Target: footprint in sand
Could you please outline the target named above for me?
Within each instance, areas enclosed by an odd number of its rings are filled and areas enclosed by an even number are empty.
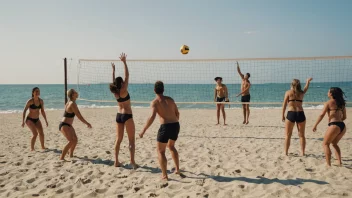
[[[5,155],[0,155],[0,157],[5,157]]]
[[[309,172],[313,172],[314,170],[310,168],[306,168],[305,170]]]
[[[49,184],[51,185],[47,185],[47,188],[56,188],[56,184]]]
[[[35,180],[35,178],[32,178],[26,181],[28,183],[33,183]]]
[[[148,197],[157,197],[158,195],[154,193],[150,193]]]
[[[242,170],[238,169],[234,171],[237,173],[241,173],[241,171]]]
[[[29,170],[27,169],[20,169],[19,172],[27,172]]]
[[[0,161],[0,164],[4,164],[8,162],[6,161]]]
[[[203,186],[205,182],[205,179],[200,179],[202,180],[197,180],[196,183],[196,185]]]

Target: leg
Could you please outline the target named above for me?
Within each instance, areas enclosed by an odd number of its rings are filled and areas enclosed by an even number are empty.
[[[32,121],[28,120],[27,119],[26,124],[31,131],[32,132],[31,145],[31,151],[34,151],[34,147],[36,139],[38,135],[38,133],[35,125]]]
[[[134,169],[138,168],[137,163],[136,165],[134,157],[135,155],[135,126],[133,118],[132,118],[128,120],[127,120],[125,124],[126,124],[126,129],[129,141],[130,160],[130,162],[132,166]]]
[[[288,150],[290,146],[290,142],[291,138],[294,125],[294,123],[290,122],[292,121],[286,120],[285,125],[285,134],[286,132],[285,141],[285,153],[286,157],[288,154]]]
[[[327,166],[331,167],[331,156],[330,143],[332,143],[339,134],[340,130],[338,126],[332,125],[333,126],[329,126],[326,132],[324,137],[323,146],[325,154],[327,165]]]
[[[249,122],[249,114],[250,116],[249,104],[247,104],[245,105],[246,109],[246,124],[250,123]]]
[[[246,122],[246,105],[244,104],[242,104],[243,109],[243,113],[244,119],[243,124],[247,123]]]
[[[157,146],[158,158],[159,162],[162,172],[162,177],[163,181],[164,179],[166,180],[168,179],[167,172],[167,160],[165,155],[165,151],[166,149],[167,143],[165,143],[157,142]]]
[[[60,159],[60,160],[64,160],[65,157],[67,153],[71,147],[74,141],[74,138],[73,133],[74,129],[72,127],[68,126],[62,126],[61,129],[62,134],[64,135],[69,142],[67,143],[62,151],[62,153]]]
[[[115,167],[118,167],[122,165],[119,161],[118,158],[120,147],[121,142],[122,142],[124,131],[124,124],[122,123],[117,123],[116,130],[117,134],[116,135],[115,148],[114,146],[115,152]]]
[[[75,129],[72,127],[71,126],[72,130],[72,137],[71,146],[69,150],[71,151],[69,152],[71,159],[74,155],[73,154],[75,149],[78,142],[78,140],[77,136],[75,132]]]
[[[42,149],[46,149],[44,145],[44,137],[43,128],[40,120],[37,120],[39,121],[35,124],[36,128],[37,131],[39,135],[39,139],[41,144]]]
[[[297,123],[297,126],[300,140],[301,148],[301,156],[305,156],[305,150],[306,142],[305,133],[305,129],[306,121],[299,123]]]
[[[224,125],[226,125],[226,118],[225,107],[224,109],[225,105],[223,103],[221,106],[221,109],[224,121]]]
[[[175,174],[180,174],[179,165],[179,156],[177,151],[175,147],[175,141],[170,139],[168,142],[168,147],[171,153],[175,166]]]
[[[339,166],[342,166],[341,153],[340,149],[338,145],[338,143],[345,134],[346,132],[346,126],[343,131],[338,134],[336,138],[332,141],[332,144],[335,150],[335,153],[337,160]]]
[[[221,123],[219,121],[220,117],[220,111],[221,105],[219,104],[217,104],[217,125]]]

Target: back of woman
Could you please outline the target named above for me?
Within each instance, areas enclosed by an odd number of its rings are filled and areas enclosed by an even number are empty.
[[[303,91],[298,93],[293,90],[289,90],[287,94],[288,94],[288,111],[295,111],[295,112],[299,111],[303,111],[303,100],[305,93]]]

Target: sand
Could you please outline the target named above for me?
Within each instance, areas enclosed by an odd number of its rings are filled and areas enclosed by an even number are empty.
[[[30,140],[31,134],[28,128],[21,128],[21,114],[0,114],[1,123],[0,128],[0,197],[161,197],[325,197],[352,197],[352,128],[351,117],[346,120],[347,132],[340,142],[343,160],[343,167],[326,167],[322,144],[323,136],[327,127],[327,118],[320,124],[316,133],[312,133],[312,127],[321,110],[306,110],[307,121],[306,134],[307,140],[306,157],[299,157],[300,146],[296,128],[293,133],[289,157],[283,156],[284,125],[281,121],[279,109],[258,110],[252,109],[250,125],[242,125],[242,110],[227,110],[228,126],[215,126],[215,110],[180,110],[181,118],[181,131],[176,146],[180,155],[180,166],[185,178],[173,174],[169,175],[170,181],[164,182],[160,181],[161,172],[158,165],[156,149],[156,136],[159,124],[157,119],[142,139],[136,138],[136,161],[141,167],[134,171],[128,166],[129,160],[128,142],[126,134],[121,147],[120,158],[126,167],[114,168],[113,148],[115,137],[115,107],[106,109],[81,109],[83,116],[93,125],[93,129],[88,129],[76,118],[74,125],[79,141],[75,153],[76,157],[67,162],[60,161],[59,156],[66,140],[58,130],[58,126],[63,111],[47,111],[49,126],[44,128],[47,151],[41,151],[38,139],[35,152],[30,151]],[[136,126],[136,135],[140,132],[149,114],[149,109],[134,109],[134,118]],[[171,156],[167,151],[168,171],[173,167]],[[352,110],[348,109],[348,117],[352,115]]]

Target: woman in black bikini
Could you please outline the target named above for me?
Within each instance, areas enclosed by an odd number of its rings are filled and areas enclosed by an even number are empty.
[[[40,91],[38,87],[36,87],[32,89],[32,98],[28,100],[25,107],[23,112],[22,127],[24,127],[25,123],[31,131],[33,135],[31,139],[31,151],[34,151],[34,147],[36,139],[39,133],[39,137],[42,149],[46,149],[44,145],[44,137],[43,128],[40,120],[39,119],[40,111],[46,122],[46,126],[48,126],[48,124],[46,116],[44,109],[44,104],[43,100],[39,98],[40,94]],[[24,121],[25,119],[26,113],[29,108],[29,113],[27,116],[26,121]]]
[[[290,146],[290,142],[293,130],[295,123],[297,124],[301,147],[301,155],[304,156],[305,154],[305,144],[306,146],[305,131],[306,119],[303,108],[303,98],[309,87],[310,82],[312,78],[306,80],[306,85],[302,91],[301,86],[299,79],[293,79],[290,90],[286,91],[284,98],[282,114],[282,120],[285,124],[286,137],[285,138],[285,155],[288,155],[288,150]],[[285,123],[285,114],[287,104],[288,108],[287,118]]]
[[[130,162],[132,166],[132,168],[136,169],[138,167],[134,160],[135,148],[135,125],[133,119],[131,106],[130,97],[128,90],[129,78],[129,73],[128,68],[126,63],[126,59],[127,55],[122,53],[119,59],[124,63],[125,76],[124,80],[120,77],[115,78],[115,66],[112,62],[113,76],[113,83],[110,84],[110,90],[114,95],[118,103],[118,112],[116,118],[116,130],[117,136],[116,134],[115,149],[115,167],[119,167],[123,165],[120,163],[118,157],[121,143],[123,138],[125,125],[129,141],[130,158]]]
[[[59,129],[69,142],[67,144],[62,151],[61,155],[60,160],[64,160],[65,156],[69,150],[70,157],[73,157],[73,153],[78,141],[76,135],[75,130],[72,125],[75,116],[76,114],[79,120],[80,120],[90,128],[92,127],[91,124],[86,121],[82,116],[80,112],[76,103],[75,102],[78,96],[78,94],[74,89],[70,89],[67,93],[69,100],[66,104],[65,107],[65,111],[62,120],[59,125]]]
[[[328,92],[328,97],[331,99],[325,103],[323,110],[316,123],[313,128],[314,133],[317,129],[318,125],[324,117],[326,113],[328,113],[329,121],[328,127],[324,137],[323,146],[326,158],[327,165],[330,167],[331,165],[331,155],[330,144],[332,144],[335,150],[335,154],[340,167],[342,165],[341,156],[341,152],[338,143],[345,134],[346,132],[346,128],[344,122],[343,122],[346,118],[346,109],[345,107],[346,103],[343,96],[344,92],[340,88],[336,87],[332,87]]]

